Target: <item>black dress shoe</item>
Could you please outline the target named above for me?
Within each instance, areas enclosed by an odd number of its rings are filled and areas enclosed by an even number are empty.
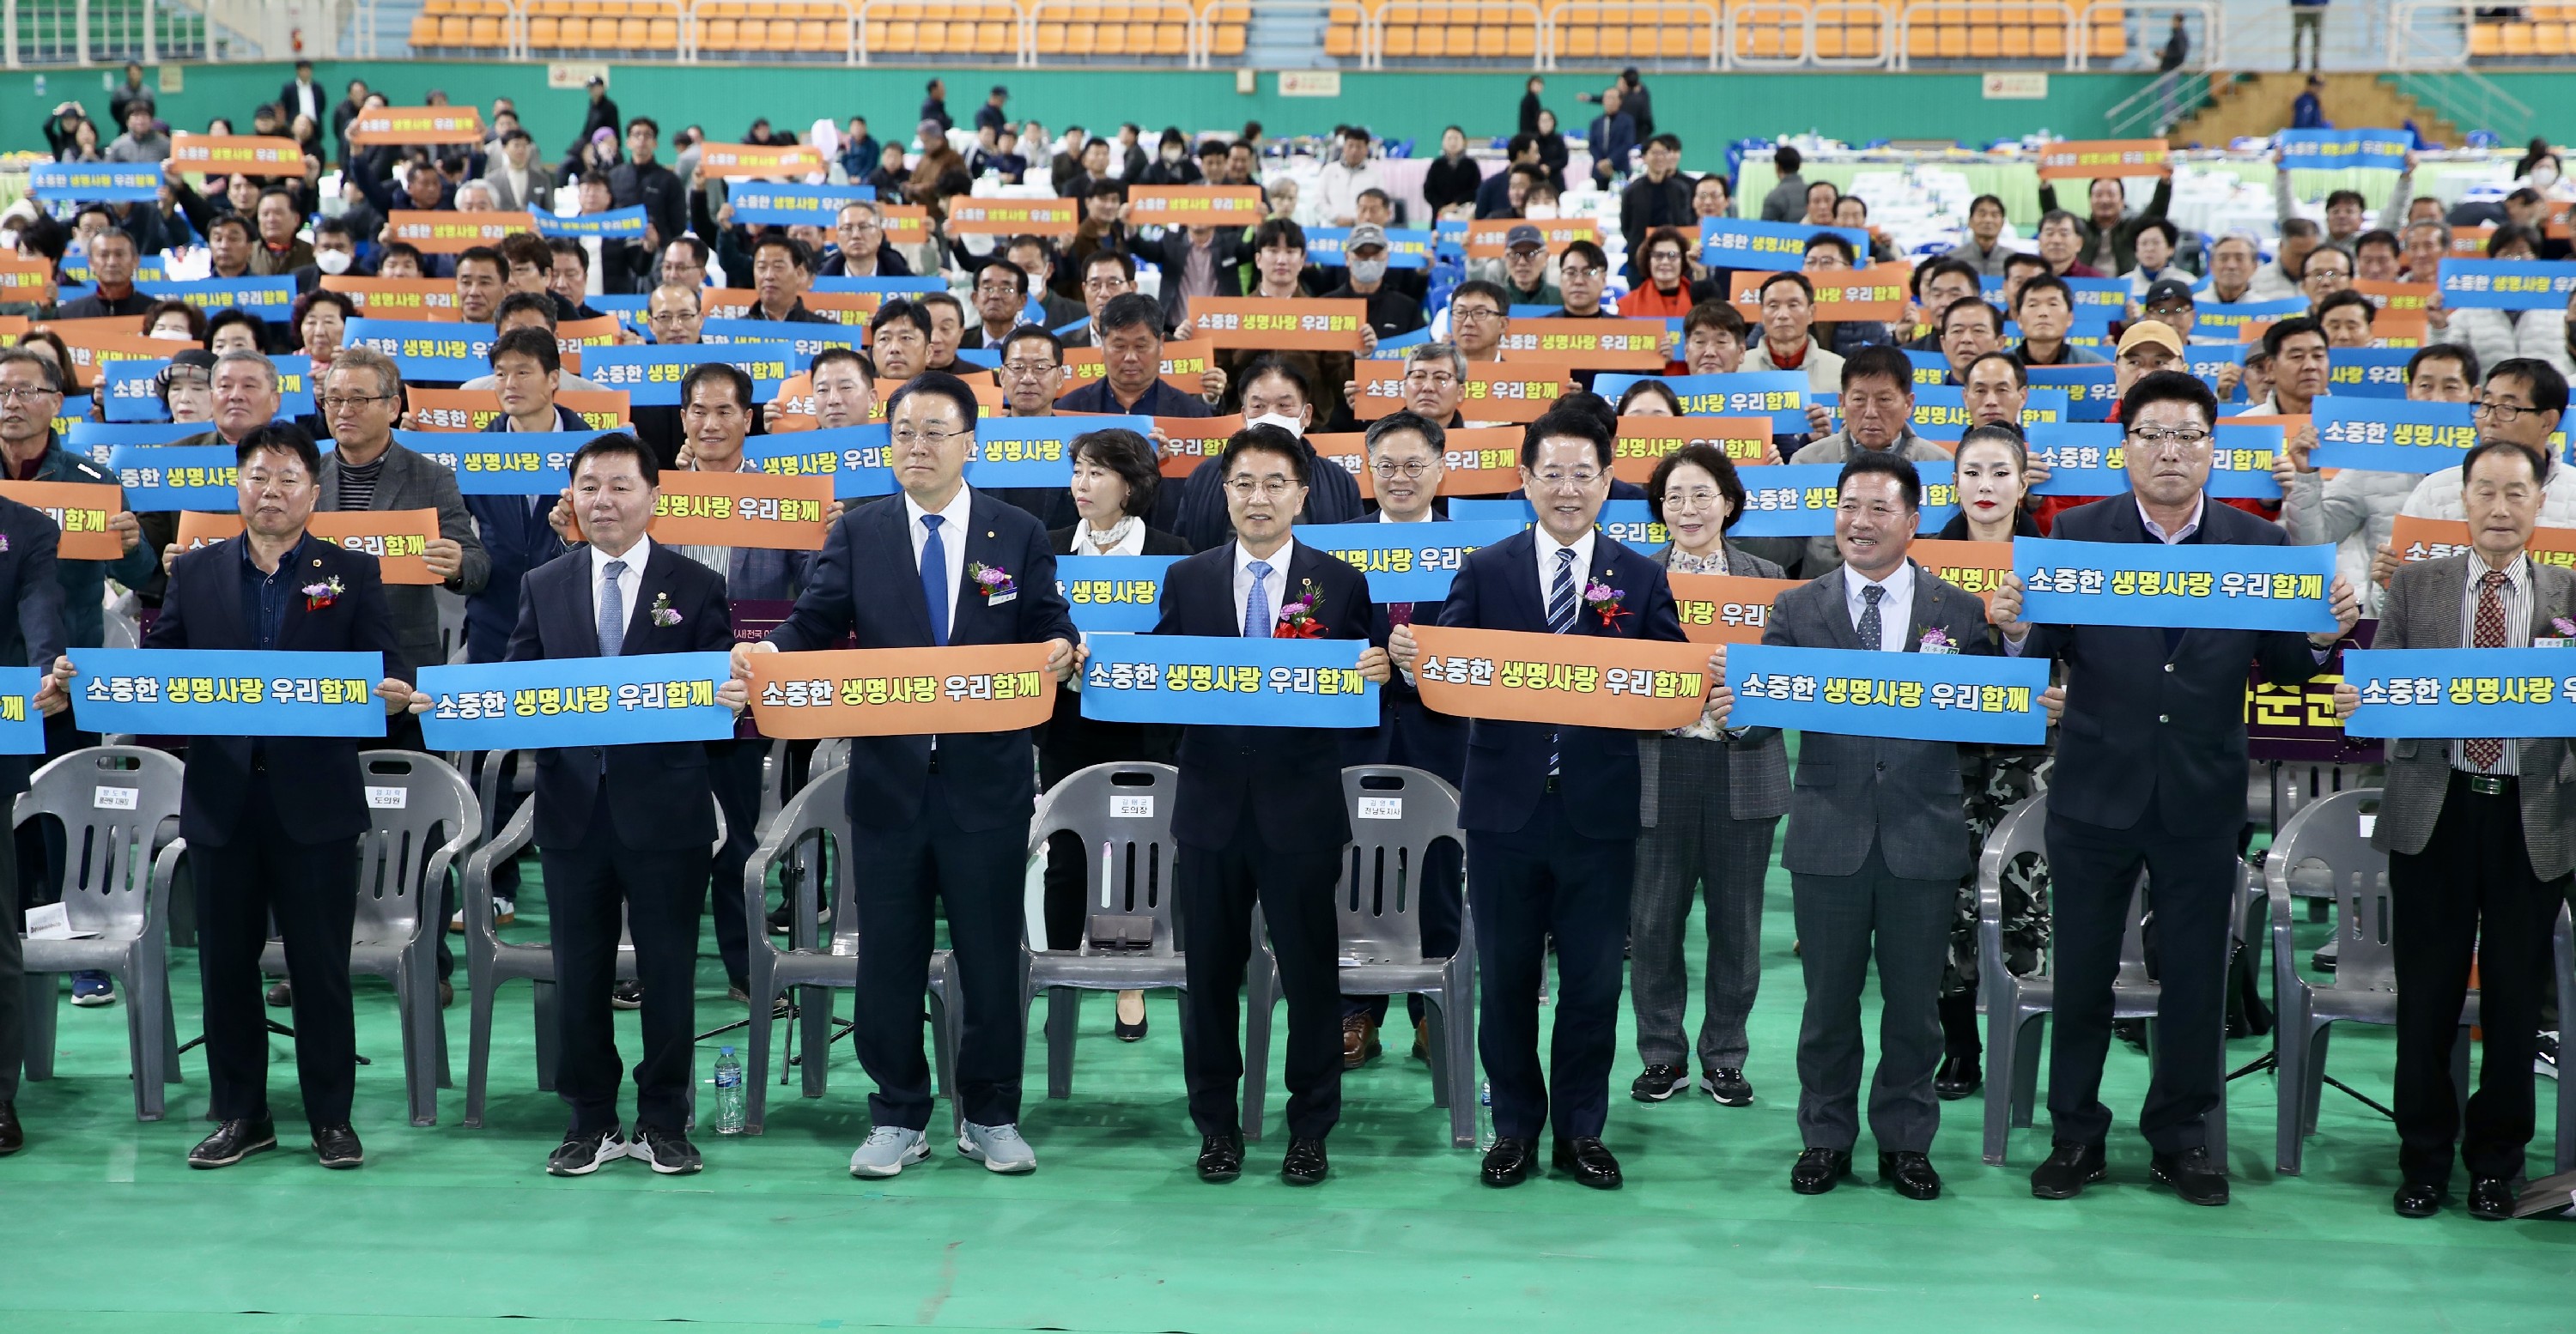
[[[1320,1183],[1330,1171],[1323,1139],[1293,1138],[1282,1162],[1281,1178],[1291,1186],[1307,1186]]]
[[[2220,1206],[2229,1203],[2230,1191],[2228,1179],[2203,1148],[2193,1147],[2174,1154],[2157,1154],[2152,1157],[2150,1175],[2153,1180],[2171,1187],[2188,1203],[2205,1206]]]
[[[614,984],[611,999],[612,1009],[630,1011],[642,1008],[643,995],[639,983],[631,981],[619,981]]]
[[[362,1144],[348,1123],[315,1129],[312,1138],[313,1147],[322,1166],[327,1169],[343,1170],[361,1167],[365,1160]]]
[[[452,1006],[454,1001],[454,990],[452,982],[446,980],[442,980],[437,983],[438,1001],[439,1008],[443,1010]]]
[[[2088,1185],[2104,1181],[2107,1176],[2103,1144],[2095,1142],[2083,1144],[2056,1144],[2049,1156],[2031,1175],[2032,1194],[2039,1199],[2060,1200],[2075,1198]]]
[[[1554,1170],[1570,1174],[1578,1183],[1590,1188],[1604,1190],[1620,1189],[1624,1181],[1618,1161],[1597,1136],[1555,1140],[1550,1163]]]
[[[1631,1095],[1634,1100],[1645,1102],[1661,1102],[1688,1086],[1687,1067],[1678,1065],[1649,1064],[1632,1083]]]
[[[1733,1107],[1749,1106],[1753,1099],[1753,1090],[1738,1067],[1717,1067],[1709,1070],[1703,1075],[1699,1085],[1718,1105]]]
[[[1148,1020],[1141,1019],[1132,1024],[1122,1019],[1115,1019],[1113,1029],[1113,1035],[1116,1040],[1130,1043],[1140,1041],[1148,1035]]]
[[[280,979],[267,988],[264,997],[266,1005],[271,1008],[291,1008],[293,1001],[293,990],[290,980]]]
[[[1810,1147],[1802,1152],[1793,1166],[1791,1184],[1793,1191],[1803,1195],[1819,1195],[1830,1191],[1850,1172],[1851,1154],[1846,1151]]]
[[[0,1156],[6,1156],[21,1150],[24,1145],[24,1133],[16,1114],[13,1102],[0,1099]]]
[[[1203,1136],[1202,1147],[1196,1160],[1196,1171],[1201,1180],[1215,1184],[1229,1183],[1240,1177],[1243,1159],[1242,1139],[1239,1135]]]
[[[1509,1187],[1519,1185],[1530,1176],[1535,1166],[1534,1143],[1529,1139],[1514,1137],[1499,1137],[1482,1159],[1481,1178],[1484,1184],[1495,1187]]]
[[[1978,1056],[1950,1055],[1945,1057],[1936,1074],[1934,1086],[1937,1098],[1944,1101],[1954,1101],[1966,1098],[1978,1092],[1982,1085],[1982,1072]]]
[[[2399,1187],[2393,1198],[2394,1212],[2402,1218],[2426,1218],[2434,1216],[2439,1212],[2444,1192],[2439,1185],[2411,1182]]]
[[[2484,1221],[2502,1221],[2512,1218],[2516,1202],[2516,1195],[2509,1180],[2501,1178],[2475,1178],[2472,1182],[2467,1198],[2468,1210],[2472,1217]]]
[[[277,1145],[272,1121],[227,1120],[189,1152],[188,1164],[191,1168],[208,1169],[229,1166],[250,1155],[274,1149]]]
[[[1908,1151],[1881,1152],[1878,1159],[1879,1176],[1901,1195],[1911,1200],[1926,1201],[1937,1199],[1941,1191],[1941,1178],[1924,1153]]]

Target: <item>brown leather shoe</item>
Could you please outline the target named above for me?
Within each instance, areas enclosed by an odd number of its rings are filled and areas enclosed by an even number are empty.
[[[1382,1049],[1377,1034],[1377,1025],[1363,1013],[1347,1016],[1344,1022],[1344,1061],[1346,1070],[1357,1069],[1380,1054]]]
[[[1426,1020],[1416,1020],[1413,1025],[1413,1039],[1410,1055],[1413,1060],[1428,1062],[1430,1056],[1427,1024]]]

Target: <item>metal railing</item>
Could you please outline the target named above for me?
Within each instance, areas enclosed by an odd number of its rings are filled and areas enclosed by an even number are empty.
[[[2116,104],[2105,113],[2106,130],[2111,137],[2160,137],[2212,100],[2214,80],[2225,77],[2206,70],[2180,69],[2162,74],[2145,88]]]
[[[1795,69],[1811,64],[1813,15],[1805,0],[1741,0],[1725,8],[1720,36],[1721,61],[1726,69]]]
[[[165,0],[7,0],[0,4],[0,63],[8,67],[103,64],[206,59],[208,52],[207,21],[200,12]]]
[[[1885,68],[1894,65],[1898,49],[1896,12],[1903,0],[1812,0],[1806,42],[1809,63],[1820,68]]]

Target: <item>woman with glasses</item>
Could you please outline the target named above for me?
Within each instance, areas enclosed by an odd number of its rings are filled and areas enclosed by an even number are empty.
[[[1695,304],[1688,261],[1691,246],[1678,228],[1658,227],[1646,234],[1641,250],[1640,265],[1641,281],[1619,301],[1619,313],[1624,317],[1677,318],[1687,315]]]
[[[1143,516],[1151,512],[1161,480],[1152,445],[1132,430],[1108,429],[1078,435],[1073,442],[1072,496],[1079,520],[1050,534],[1052,550],[1061,557],[1186,556],[1191,547],[1177,536],[1147,527]],[[1177,747],[1178,729],[1167,725],[1102,722],[1081,717],[1078,694],[1069,685],[1060,685],[1056,708],[1039,734],[1040,782],[1049,790],[1070,775],[1092,765],[1116,762],[1172,763]],[[1048,845],[1044,901],[1048,948],[1060,951],[1078,948],[1086,925],[1087,874],[1092,853],[1072,834],[1057,834]],[[1140,1041],[1148,1031],[1142,991],[1119,991],[1113,1033],[1120,1041]]]
[[[1757,994],[1764,885],[1777,824],[1788,808],[1789,775],[1782,735],[1775,729],[1737,739],[1704,718],[1672,733],[1639,737],[1641,807],[1629,925],[1633,999],[1643,1070],[1630,1087],[1636,1101],[1660,1102],[1689,1086],[1685,938],[1695,890],[1705,900],[1707,953],[1702,1023],[1695,1043],[1703,1072],[1697,1087],[1722,1106],[1746,1106],[1753,1094],[1742,1073],[1748,1051],[1746,1021]],[[1650,511],[1672,538],[1651,557],[1673,574],[1781,579],[1781,567],[1728,544],[1723,536],[1743,512],[1746,493],[1732,463],[1717,446],[1695,441],[1665,457],[1646,486]]]

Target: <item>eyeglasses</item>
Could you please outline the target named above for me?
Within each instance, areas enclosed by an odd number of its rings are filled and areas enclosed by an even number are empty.
[[[1602,272],[1587,266],[1564,266],[1560,265],[1560,278],[1565,281],[1591,281],[1603,277]]]
[[[1003,296],[1015,297],[1021,295],[1019,288],[1009,283],[990,284],[978,283],[974,289],[978,295]]]
[[[326,412],[335,412],[345,407],[355,407],[374,402],[392,400],[396,395],[326,395],[317,400],[319,406]]]
[[[22,401],[33,401],[60,394],[61,390],[38,386],[28,387],[0,386],[0,403]]]
[[[2142,453],[2186,455],[2207,446],[2211,440],[2211,433],[2205,430],[2139,428],[2131,430],[2127,437],[2131,447]]]
[[[1085,290],[1115,292],[1124,290],[1132,285],[1133,281],[1120,274],[1119,276],[1096,277],[1085,279],[1082,284]]]
[[[1227,488],[1237,499],[1248,500],[1256,496],[1265,499],[1281,499],[1291,493],[1298,485],[1293,479],[1277,477],[1263,479],[1237,478],[1227,482]]]
[[[1453,305],[1451,311],[1453,322],[1494,320],[1502,317],[1501,311],[1481,305],[1470,307]]]
[[[2472,406],[2472,415],[2486,415],[2497,425],[2509,425],[2526,413],[2538,412],[2537,408],[2491,399],[2481,399]]]
[[[1394,460],[1379,460],[1371,464],[1371,472],[1379,478],[1389,480],[1400,477],[1406,479],[1418,479],[1434,466],[1431,460],[1411,459],[1399,462]]]
[[[890,433],[892,443],[899,448],[908,448],[916,444],[927,444],[933,448],[943,447],[952,439],[972,436],[972,430],[946,431],[916,431],[909,428],[897,428]]]
[[[1685,491],[1668,491],[1663,499],[1668,507],[1677,504],[1682,504],[1692,508],[1704,508],[1717,504],[1722,497],[1722,492],[1709,488],[1697,488]]]
[[[1427,385],[1436,389],[1445,390],[1455,387],[1458,382],[1454,374],[1443,371],[1438,372],[1415,370],[1406,372],[1404,382],[1408,385]]]
[[[1545,488],[1559,490],[1569,487],[1580,490],[1588,488],[1604,475],[1596,469],[1579,468],[1570,471],[1552,470],[1535,474],[1537,481]]]
[[[670,323],[696,319],[700,316],[698,312],[665,311],[648,314],[648,322],[656,324]]]
[[[1040,363],[1024,361],[1005,362],[1002,369],[1006,376],[1017,379],[1039,379],[1051,374],[1058,368],[1052,363]]]

